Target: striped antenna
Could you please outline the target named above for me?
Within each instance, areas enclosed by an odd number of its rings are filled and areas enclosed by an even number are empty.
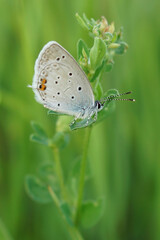
[[[135,99],[121,99],[116,97],[120,97],[124,95],[130,94],[133,92],[129,91],[129,92],[121,93],[122,94],[112,95],[110,96],[100,100],[100,102],[104,102],[113,100],[116,101],[131,101],[135,102]]]

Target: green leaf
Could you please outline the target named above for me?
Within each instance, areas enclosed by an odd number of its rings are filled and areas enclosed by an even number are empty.
[[[53,176],[55,172],[54,169],[54,164],[52,163],[47,163],[43,164],[43,165],[39,167],[38,172],[41,177],[46,177],[47,175],[47,177],[51,175]]]
[[[99,75],[102,71],[106,63],[106,61],[105,59],[102,63],[96,70],[90,81],[91,82],[92,82],[97,79]]]
[[[42,182],[46,185],[50,185],[54,190],[57,193],[59,189],[58,188],[58,181],[57,176],[55,172],[55,168],[53,163],[46,163],[44,164],[38,168],[38,176]]]
[[[63,148],[67,146],[69,142],[70,139],[69,134],[62,132],[56,132],[56,133],[53,138],[52,142],[58,146],[58,147],[62,149]]]
[[[97,121],[95,122],[96,124],[100,122],[105,119],[105,118],[109,116],[114,112],[115,108],[115,102],[114,101],[110,101],[110,102],[106,104],[106,105],[98,114]]]
[[[82,58],[86,57],[84,55],[84,50],[87,56],[88,58],[89,56],[89,49],[86,44],[82,39],[80,39],[77,44],[77,55],[79,60],[81,56]]]
[[[110,32],[105,32],[105,40],[107,40],[107,42],[112,40],[113,36]]]
[[[115,31],[113,34],[112,42],[115,42],[117,39],[117,33]]]
[[[48,147],[49,140],[46,133],[42,127],[38,124],[33,121],[31,123],[32,127],[35,132],[36,133],[34,133],[30,136],[30,140],[34,142],[41,143],[39,144],[47,145]]]
[[[91,118],[88,120],[87,118],[82,120],[77,120],[77,121],[70,125],[70,129],[73,130],[74,130],[87,127],[95,122],[93,118]]]
[[[121,27],[119,32],[117,34],[117,41],[120,41],[122,39],[123,35],[123,27]]]
[[[116,49],[120,47],[120,44],[118,43],[111,43],[108,47],[108,49]]]
[[[115,53],[118,54],[124,54],[128,48],[128,45],[124,42],[119,42],[117,43],[121,45],[119,47],[115,49]]]
[[[33,134],[30,136],[30,140],[37,143],[41,144],[46,145],[48,146],[49,142],[48,138],[44,138],[39,136],[40,135]]]
[[[103,94],[103,89],[101,83],[98,81],[96,84],[94,92],[95,94],[95,98],[97,99],[101,99],[101,98]]]
[[[47,138],[47,135],[43,128],[37,123],[33,121],[31,121],[31,125],[33,129],[36,133],[38,135],[42,138]]]
[[[101,218],[104,211],[104,203],[103,199],[99,199],[98,201],[88,201],[84,202],[81,209],[80,220],[81,225],[85,228],[90,228],[97,224],[100,219]]]
[[[109,89],[105,94],[104,92],[103,98],[110,97],[108,96],[115,95],[119,95],[119,91],[116,89]]]
[[[83,14],[83,18],[85,22],[86,22],[90,29],[92,29],[93,25],[92,27],[92,23],[86,16],[84,12]]]
[[[78,13],[75,14],[77,15],[75,15],[77,19],[77,20],[82,27],[86,30],[89,30],[89,27],[85,21],[80,17]]]
[[[105,66],[105,71],[108,72],[112,70],[114,63],[114,61],[110,61],[112,60],[108,61],[108,62]]]
[[[98,114],[98,115],[97,119],[96,124],[100,122],[105,119],[105,118],[109,116],[114,112],[116,104],[115,105],[115,101],[113,101],[114,97],[113,99],[107,102],[106,103],[104,107]],[[104,94],[102,99],[110,96],[113,95],[113,96],[119,94],[118,90],[115,89],[111,89],[109,90]]]
[[[95,37],[94,42],[94,44],[90,51],[90,61],[91,67],[94,71],[95,70],[101,65],[106,53],[106,46],[105,42],[101,39],[97,37]]]
[[[70,209],[67,203],[65,202],[64,202],[60,204],[60,207],[63,214],[65,218],[69,225],[73,226],[74,225],[72,219],[72,214]]]
[[[31,198],[33,200],[39,203],[41,203],[45,204],[53,201],[52,200],[52,199],[50,195],[46,185],[37,177],[32,175],[27,175],[25,181],[25,183],[26,191]]]

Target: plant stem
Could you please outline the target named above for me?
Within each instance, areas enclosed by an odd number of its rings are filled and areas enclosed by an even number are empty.
[[[61,190],[62,195],[65,200],[67,200],[67,195],[64,183],[63,171],[62,170],[60,159],[59,150],[57,146],[56,145],[52,145],[52,147],[53,151],[56,164],[56,169],[57,175],[59,179],[59,182]]]
[[[83,240],[83,238],[78,230],[79,229],[77,229],[73,226],[69,225],[65,218],[65,217],[61,209],[59,201],[56,195],[51,187],[52,186],[48,186],[48,190],[52,198],[60,213],[63,219],[70,234],[71,238],[71,239],[76,240]]]
[[[79,184],[78,194],[77,201],[75,216],[75,225],[79,224],[78,223],[78,221],[80,213],[82,201],[84,189],[85,178],[86,166],[87,161],[87,157],[89,142],[90,135],[91,131],[91,127],[87,127],[85,130],[85,135],[84,142],[83,153],[81,163],[80,173]]]
[[[2,239],[11,240],[12,240],[12,239],[7,229],[1,219],[0,220],[0,237],[1,235]]]

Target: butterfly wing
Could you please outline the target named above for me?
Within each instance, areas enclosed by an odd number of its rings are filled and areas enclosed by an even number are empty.
[[[41,51],[36,61],[35,68],[35,74],[33,80],[32,88],[35,93],[36,100],[40,103],[42,103],[45,107],[57,112],[63,113],[71,115],[78,116],[82,110],[89,109],[93,107],[95,103],[93,92],[90,84],[85,74],[72,56],[60,45],[53,41],[48,43],[47,43]]]

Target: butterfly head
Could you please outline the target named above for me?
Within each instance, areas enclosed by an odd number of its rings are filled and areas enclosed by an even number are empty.
[[[100,101],[96,100],[95,102],[95,106],[97,110],[97,112],[101,111],[103,109],[104,105],[105,104]]]

